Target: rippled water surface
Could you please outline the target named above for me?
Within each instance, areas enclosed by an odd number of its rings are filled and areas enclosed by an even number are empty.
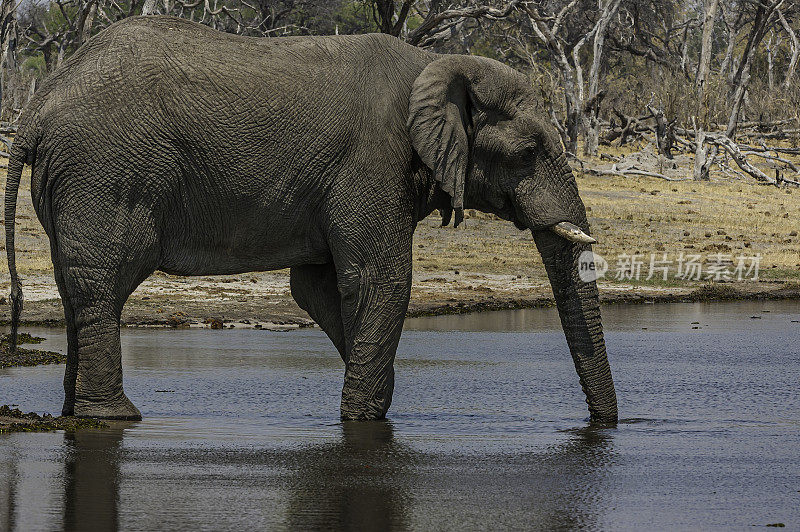
[[[586,423],[587,412],[556,313],[549,309],[490,313],[408,320],[398,354],[394,400],[387,423],[340,424],[338,413],[343,366],[327,338],[317,329],[281,333],[252,330],[122,330],[126,392],[146,417],[140,423],[119,423],[104,431],[0,435],[0,530],[80,529],[352,529],[748,529],[778,523],[800,529],[800,303],[794,302],[735,303],[616,306],[603,308],[609,354],[616,383],[622,420],[616,428],[595,428]],[[62,402],[63,365],[0,370],[0,404],[17,404],[24,411],[58,412]],[[64,349],[63,330],[42,329],[30,331],[49,338],[43,348]]]

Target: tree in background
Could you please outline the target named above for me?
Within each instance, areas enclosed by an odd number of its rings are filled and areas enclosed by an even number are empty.
[[[585,157],[597,155],[599,145],[649,137],[665,159],[677,147],[696,154],[695,178],[706,179],[719,151],[734,158],[745,172],[763,181],[771,179],[744,165],[735,141],[742,128],[782,128],[776,135],[794,134],[790,124],[800,133],[800,85],[798,81],[800,0],[74,0],[0,0],[2,119],[13,121],[40,79],[57,68],[90,37],[116,21],[139,14],[168,14],[192,20],[222,31],[257,37],[385,32],[420,47],[439,52],[479,54],[499,59],[529,74],[568,152],[577,157],[581,140]],[[773,162],[781,158],[774,151]]]

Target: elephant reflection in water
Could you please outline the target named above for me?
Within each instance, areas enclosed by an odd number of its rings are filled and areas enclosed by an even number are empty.
[[[343,424],[341,441],[292,452],[285,462],[297,465],[297,473],[290,483],[289,528],[303,530],[331,529],[390,530],[415,528],[430,529],[463,525],[468,528],[492,525],[503,528],[509,526],[538,529],[567,529],[593,527],[601,510],[604,469],[612,452],[612,434],[609,430],[591,426],[572,431],[568,440],[549,450],[515,455],[502,454],[472,455],[419,452],[396,440],[391,422]]]
[[[63,433],[63,449],[59,441],[46,439],[58,434],[13,434],[5,436],[6,440],[1,442],[4,452],[0,456],[0,532],[8,530],[50,529],[103,531],[118,529],[120,469],[119,453],[124,429],[131,423],[115,423],[112,428]],[[64,458],[63,466],[50,469],[54,459]],[[35,443],[25,438],[39,438]],[[58,517],[59,509],[62,514],[60,524]],[[45,453],[44,459],[39,453]]]
[[[297,476],[290,481],[291,497],[289,504],[289,528],[296,530],[343,529],[366,530],[391,530],[408,528],[409,492],[407,483],[412,480],[415,454],[395,440],[391,423],[387,421],[364,422],[346,422],[342,423],[342,438],[335,443],[313,447],[288,458],[298,466]]]
[[[250,505],[235,498],[216,502],[228,504],[225,508],[207,508],[219,529],[257,522],[280,522],[291,530],[346,529],[368,530],[433,529],[453,526],[548,529],[595,528],[605,507],[605,494],[608,490],[607,468],[613,464],[613,430],[591,426],[573,431],[564,442],[546,450],[526,453],[495,453],[423,452],[396,440],[391,422],[343,423],[341,437],[337,442],[287,451],[259,452],[248,466],[250,471],[266,471],[260,479],[235,472],[230,486],[246,483],[250,489],[266,491],[284,485],[289,493],[285,514],[275,505]],[[63,474],[63,528],[67,530],[117,530],[126,510],[133,513],[142,509],[141,501],[120,499],[123,428],[118,427],[107,430],[64,434],[65,446]],[[30,521],[30,512],[39,510],[37,497],[25,501],[24,483],[30,481],[31,472],[24,453],[11,452],[8,460],[0,460],[0,530],[15,529]],[[155,478],[138,478],[140,490],[148,490]],[[189,490],[205,487],[187,484]]]
[[[68,449],[65,462],[64,503],[64,513],[63,524],[65,530],[90,530],[97,531],[118,529],[118,515],[120,472],[120,451],[124,426],[129,425],[117,423],[110,429],[80,431],[73,433],[65,433],[65,445]]]
[[[16,517],[16,492],[15,487],[18,481],[18,469],[16,461],[12,459],[0,459],[0,530],[4,531],[13,529]]]

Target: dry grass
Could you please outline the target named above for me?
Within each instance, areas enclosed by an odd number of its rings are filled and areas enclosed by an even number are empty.
[[[709,182],[702,183],[691,181],[669,182],[653,178],[606,176],[601,177],[585,175],[579,178],[579,185],[599,242],[595,251],[603,255],[616,256],[621,252],[664,253],[673,258],[682,252],[707,255],[715,253],[750,256],[757,253],[761,255],[762,276],[767,277],[800,277],[800,189],[759,185],[754,180],[716,171]],[[691,177],[693,162],[692,156],[684,156],[678,169],[684,177]],[[629,154],[632,148],[601,147],[600,152],[619,156]],[[772,174],[774,170],[761,163],[762,159],[752,158],[765,173]],[[599,157],[589,164],[600,164]],[[800,165],[800,159],[794,157],[794,162]]]
[[[800,239],[797,235],[800,217],[800,192],[735,182],[696,183],[692,182],[665,182],[643,178],[587,177],[578,180],[598,242],[595,252],[612,257],[623,252],[634,253],[666,252],[673,256],[681,252],[691,253],[762,254],[762,267],[791,270],[800,268]]]
[[[607,259],[613,269],[620,254],[642,254],[648,267],[651,253],[674,260],[681,254],[699,254],[706,259],[717,253],[735,256],[761,255],[761,278],[800,278],[800,190],[759,185],[752,179],[740,179],[715,172],[710,182],[679,181],[673,182],[644,177],[598,176],[580,172],[578,167],[576,174],[580,191],[588,212],[593,234],[599,241],[593,250]],[[438,228],[435,218],[424,221],[416,235],[415,266],[426,271],[451,270],[543,276],[541,261],[528,233],[518,231],[508,223],[495,221],[484,215],[468,212],[465,229]],[[601,147],[600,152],[619,157],[627,155],[641,148],[635,147]],[[686,156],[681,158],[678,170],[685,177],[691,177],[693,159]],[[609,165],[598,157],[587,162],[587,168]],[[654,280],[651,284],[668,285],[692,284],[671,279],[666,282]]]

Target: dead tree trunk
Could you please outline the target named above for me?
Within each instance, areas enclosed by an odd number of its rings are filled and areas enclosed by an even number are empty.
[[[770,94],[774,93],[775,86],[774,79],[774,53],[773,42],[775,38],[774,32],[771,31],[769,39],[767,42],[766,50],[767,54],[767,69],[768,87]],[[781,45],[779,40],[774,46],[777,48]]]
[[[757,180],[764,183],[776,185],[776,180],[761,171],[750,163],[735,142],[726,136],[722,135],[708,135],[708,140],[724,149],[733,159],[742,170]]]
[[[705,132],[708,128],[709,116],[709,100],[708,81],[710,73],[713,29],[719,0],[706,0],[704,7],[704,13],[701,46],[701,53],[696,81],[697,105],[695,116],[695,138],[696,144],[694,174],[694,180],[708,180],[714,153],[709,154],[705,146]]]
[[[784,89],[788,88],[796,70],[798,59],[800,59],[800,45],[795,31],[791,27],[784,16],[781,10],[777,10],[779,21],[782,27],[787,34],[789,38],[791,52],[791,56],[782,85]]]
[[[755,15],[746,45],[743,51],[739,67],[734,77],[731,97],[732,107],[725,135],[732,139],[735,135],[741,109],[749,83],[752,60],[755,50],[763,39],[775,12],[781,7],[785,0],[773,0],[771,1],[757,3]]]
[[[599,141],[600,130],[599,119],[599,109],[604,93],[599,87],[600,83],[600,72],[606,35],[609,25],[619,9],[621,0],[599,0],[600,13],[597,21],[592,31],[593,37],[593,54],[592,63],[589,71],[588,90],[586,98],[586,103],[583,108],[583,120],[585,135],[584,154],[590,156],[596,155]]]
[[[658,150],[659,154],[667,159],[673,159],[672,152],[674,144],[674,132],[673,128],[675,122],[668,122],[662,109],[657,109],[649,105],[647,107],[656,123],[655,131]]]

